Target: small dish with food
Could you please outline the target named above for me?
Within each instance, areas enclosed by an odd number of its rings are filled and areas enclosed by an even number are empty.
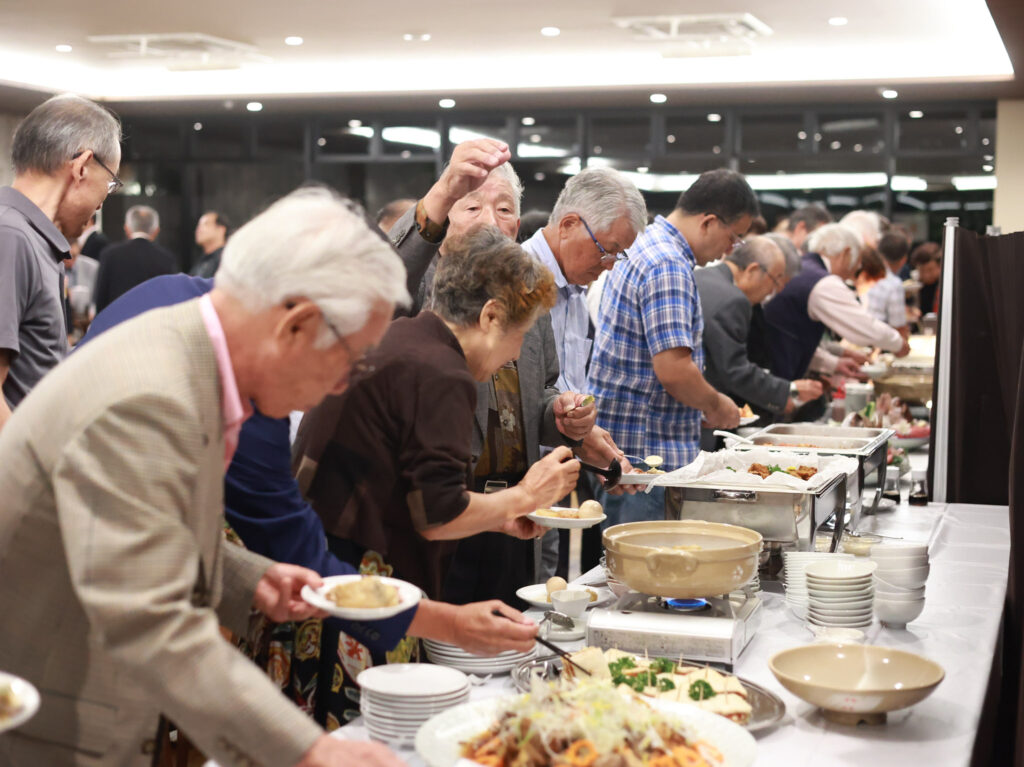
[[[316,589],[304,586],[301,591],[302,599],[333,616],[353,620],[377,620],[391,617],[415,606],[422,598],[422,591],[412,584],[395,578],[372,575],[351,574],[324,578],[322,586]]]
[[[541,526],[552,528],[567,529],[588,528],[601,523],[607,518],[599,501],[587,500],[580,504],[579,508],[554,507],[537,510],[526,516],[530,519]]]
[[[19,677],[0,671],[0,733],[15,728],[26,722],[34,716],[40,707],[40,696],[36,688],[29,682]]]

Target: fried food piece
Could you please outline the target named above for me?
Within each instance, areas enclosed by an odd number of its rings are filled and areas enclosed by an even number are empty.
[[[818,472],[817,468],[802,465],[793,470],[789,470],[788,473],[805,481],[816,475]]]
[[[354,581],[337,585],[325,594],[326,598],[340,607],[365,608],[388,607],[398,605],[400,601],[398,589],[394,586],[383,582],[379,577],[371,575]]]
[[[748,473],[754,474],[759,476],[763,479],[766,479],[771,473],[770,469],[765,465],[758,463],[752,463],[748,469]]]
[[[745,404],[740,410],[740,418],[748,418],[753,416],[754,414],[749,404]]]

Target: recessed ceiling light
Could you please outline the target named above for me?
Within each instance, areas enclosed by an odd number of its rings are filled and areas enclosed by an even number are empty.
[[[720,122],[722,120],[722,116],[717,113],[708,113],[707,116],[707,121],[714,123]]]
[[[652,103],[659,104],[665,103],[667,100],[666,94],[660,93],[653,93],[649,95],[649,99]]]
[[[602,154],[603,150],[603,147],[599,145],[594,145],[593,150],[594,154]]]
[[[982,142],[981,140],[982,145],[987,146],[991,143],[989,138],[982,138]]]
[[[832,26],[844,26],[848,24],[848,19],[845,17],[838,16],[836,17],[832,17],[828,19],[828,23]]]
[[[317,145],[321,147],[327,146],[326,145],[328,140],[324,137],[319,137],[317,140]]]
[[[409,33],[405,33],[404,35],[403,33],[403,40],[406,41],[412,41],[416,38],[413,34]]]
[[[287,36],[284,41],[286,45],[291,46],[299,46],[303,44],[304,40],[301,36]]]
[[[263,109],[263,105],[261,102],[253,101],[246,104],[246,109],[251,112],[258,112]]]
[[[820,132],[816,132],[813,137],[814,141],[819,143],[822,139],[822,135]]]
[[[445,98],[438,101],[438,106],[444,109],[450,109],[455,107],[456,103],[454,99],[449,98]]]
[[[67,44],[59,44],[55,46],[55,50],[60,53],[68,53],[72,52],[72,46]]]
[[[545,173],[541,171],[539,171],[534,174],[534,179],[537,181],[544,181],[546,177]]]
[[[964,130],[963,126],[958,125],[954,127],[954,132],[958,135],[959,135],[963,134]]]
[[[994,160],[994,156],[990,154],[987,154],[983,156],[983,160],[987,162],[991,162]]]
[[[982,166],[983,171],[988,172],[992,172],[994,169],[993,165],[989,164],[986,164]]]
[[[538,143],[542,140],[542,136],[538,133],[530,134],[529,140],[533,143]]]
[[[837,150],[841,148],[841,142],[837,140],[833,140],[830,145],[831,150]]]
[[[924,115],[923,111],[919,110],[912,110],[908,112],[908,116],[913,119],[921,119]]]
[[[713,154],[720,154],[722,150],[720,145],[714,145],[712,149]]]
[[[225,100],[223,103],[224,108],[228,110],[230,110],[234,108],[234,102],[231,100]]]
[[[552,26],[541,27],[540,33],[544,36],[549,37],[555,37],[559,36],[561,32],[560,28]]]
[[[200,122],[194,122],[193,127],[194,131],[201,131],[203,128],[203,124]]]
[[[672,144],[676,142],[676,136],[673,134],[668,134],[666,137],[667,144],[668,143]]]
[[[536,122],[534,117],[528,116],[524,116],[521,120],[521,124],[524,126],[533,126]]]
[[[807,135],[806,131],[800,130],[802,131],[798,131],[797,136],[798,140],[805,140],[807,139]]]
[[[898,96],[898,91],[891,89],[884,89],[879,92],[881,96],[886,99],[896,99]]]
[[[854,153],[855,152],[861,152],[863,149],[863,145],[859,143],[858,143],[853,146]]]
[[[400,157],[404,159],[408,159],[412,157],[412,152],[409,150],[404,150],[400,153]]]
[[[350,119],[348,122],[348,126],[351,128],[357,128],[362,127],[363,124],[361,120],[357,119]]]
[[[649,167],[647,166],[640,166],[636,168],[636,169],[638,173],[645,174],[649,172]]]

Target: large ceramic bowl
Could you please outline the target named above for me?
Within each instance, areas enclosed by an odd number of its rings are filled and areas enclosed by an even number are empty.
[[[823,709],[826,718],[851,725],[860,722],[882,723],[886,712],[909,707],[926,698],[944,678],[944,669],[934,662],[912,653],[879,646],[848,644],[812,644],[783,651],[770,658],[769,665],[774,675],[785,688],[798,697]]]
[[[670,598],[695,598],[727,594],[743,586],[752,578],[757,569],[762,537],[757,531],[732,525],[693,520],[624,523],[607,529],[603,533],[607,567],[612,576],[638,592]]]

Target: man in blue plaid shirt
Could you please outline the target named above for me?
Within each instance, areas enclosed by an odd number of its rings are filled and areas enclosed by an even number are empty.
[[[691,462],[698,455],[702,419],[715,428],[735,428],[739,421],[739,408],[729,397],[715,390],[703,377],[704,357],[702,346],[703,318],[692,269],[728,254],[742,239],[759,210],[756,197],[743,176],[733,171],[720,169],[704,173],[680,198],[669,217],[658,216],[637,239],[626,262],[618,264],[609,275],[601,299],[588,387],[598,400],[598,420],[625,452],[636,456],[661,455],[666,469],[673,470]],[[664,492],[660,487],[649,493],[603,498],[608,525],[631,521],[664,518]]]

